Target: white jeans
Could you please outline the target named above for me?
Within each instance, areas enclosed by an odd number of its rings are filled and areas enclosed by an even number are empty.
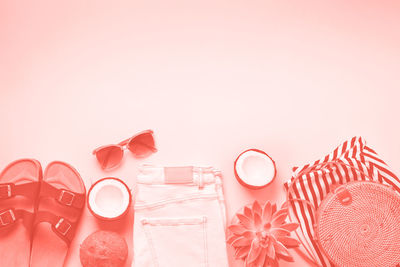
[[[222,183],[219,172],[212,168],[184,167],[158,167],[146,165],[141,168],[137,181],[137,189],[135,203],[134,234],[133,239],[134,245],[133,266],[138,267],[223,267],[228,266],[225,237],[226,214],[222,188]]]

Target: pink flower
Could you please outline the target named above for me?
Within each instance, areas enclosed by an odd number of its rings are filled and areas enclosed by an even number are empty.
[[[283,259],[287,261],[293,261],[293,257],[289,253],[288,248],[298,247],[299,241],[289,236],[291,232],[297,229],[299,223],[286,223],[285,221],[288,215],[288,209],[284,206],[278,211],[276,205],[267,201],[263,207],[256,201],[251,205],[245,206],[242,213],[237,213],[234,218],[235,223],[228,227],[229,236],[226,242],[235,248],[235,258],[244,260],[244,266],[249,267],[258,267],[279,266],[278,260]]]

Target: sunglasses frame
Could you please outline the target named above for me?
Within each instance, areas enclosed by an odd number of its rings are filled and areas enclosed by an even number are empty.
[[[122,141],[117,144],[113,144],[105,145],[99,147],[94,150],[93,150],[92,154],[95,155],[101,150],[110,147],[117,147],[121,149],[121,151],[129,150],[128,145],[133,139],[141,135],[147,134],[151,134],[154,141],[154,137],[153,134],[154,134],[153,130],[149,129],[147,130],[145,130],[138,133],[129,138]],[[149,148],[153,154],[154,153],[157,152],[157,148],[153,147]]]

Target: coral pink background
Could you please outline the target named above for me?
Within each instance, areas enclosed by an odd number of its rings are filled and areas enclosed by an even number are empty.
[[[133,186],[137,166],[144,162],[166,165],[199,164],[216,166],[223,171],[229,219],[240,206],[257,199],[281,202],[284,197],[282,184],[290,175],[290,166],[308,162],[326,154],[342,141],[354,135],[362,135],[392,167],[396,173],[400,173],[400,129],[399,122],[400,72],[400,1],[269,1],[219,0],[185,1],[181,0],[117,1],[17,1],[0,2],[0,167],[17,158],[32,157],[39,159],[44,166],[52,160],[62,160],[70,163],[80,171],[88,187],[99,178],[112,175],[123,179]],[[139,130],[154,128],[159,152],[144,161],[135,160],[128,152],[121,168],[109,173],[101,171],[90,152],[97,146],[123,140]],[[277,161],[278,177],[268,188],[258,191],[248,191],[236,182],[232,169],[235,156],[243,150],[252,147],[263,149]],[[130,245],[132,241],[129,221],[123,225],[99,223],[86,211],[80,230],[70,251],[67,266],[78,266],[78,246],[86,236],[99,227],[116,230],[125,235]],[[296,257],[296,262],[281,266],[306,266],[305,262]],[[240,262],[234,261],[229,248],[231,266],[241,266]]]

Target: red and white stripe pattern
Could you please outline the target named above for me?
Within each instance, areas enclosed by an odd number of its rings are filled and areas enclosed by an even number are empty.
[[[301,235],[299,237],[304,245],[308,244],[307,249],[321,266],[334,266],[320,250],[314,237],[315,211],[329,192],[332,185],[345,183],[356,180],[370,180],[369,176],[374,180],[392,186],[396,191],[400,193],[400,180],[377,154],[373,149],[369,148],[361,137],[355,137],[346,141],[339,146],[331,153],[323,158],[305,166],[293,168],[293,172],[291,180],[284,185],[289,199],[298,199],[289,203],[295,218],[300,224]],[[339,162],[343,164],[329,165],[329,162]],[[323,163],[328,163],[323,167]],[[312,203],[313,207],[307,203]],[[360,172],[356,171],[355,169],[362,171]]]

